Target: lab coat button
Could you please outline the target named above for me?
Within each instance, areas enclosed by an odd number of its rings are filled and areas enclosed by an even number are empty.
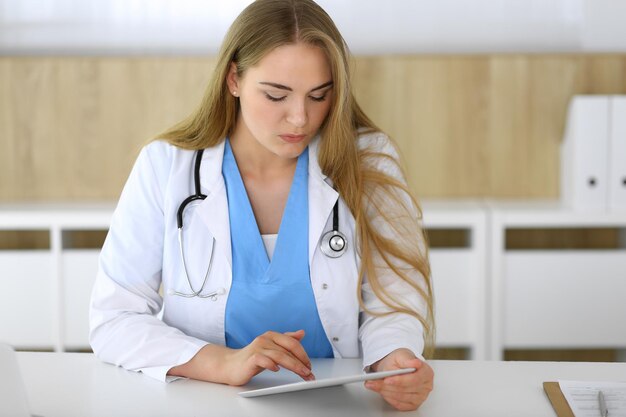
[[[339,338],[338,337],[334,337],[332,338],[333,342],[338,342],[339,340]]]
[[[328,290],[328,284],[324,283],[322,286],[322,289],[326,290],[327,288]]]

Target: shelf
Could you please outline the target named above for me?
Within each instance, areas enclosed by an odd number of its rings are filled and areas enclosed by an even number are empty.
[[[623,327],[626,305],[623,301],[626,286],[626,213],[575,212],[555,202],[513,202],[470,200],[427,200],[422,202],[424,227],[431,242],[430,255],[435,303],[438,348],[442,351],[461,350],[471,359],[502,359],[506,351],[520,350],[587,349],[626,349],[626,336],[613,330]],[[0,323],[0,338],[20,348],[67,350],[88,350],[88,310],[91,291],[97,273],[99,249],[107,234],[114,204],[49,204],[45,205],[0,205],[0,267],[4,272],[0,278],[4,290],[0,295],[0,314],[4,317],[20,317],[20,321],[4,319]]]
[[[489,353],[493,360],[503,359],[505,349],[626,349],[626,337],[614,329],[623,327],[626,308],[623,295],[626,289],[626,212],[577,211],[552,201],[518,202],[500,202],[488,202],[490,230],[490,325],[491,332]]]
[[[619,225],[626,225],[626,211],[615,212],[587,210],[575,210],[559,202],[548,200],[524,201],[492,201],[486,201],[486,206],[489,210],[493,220],[509,228],[556,227],[609,227]]]
[[[0,338],[21,349],[51,349],[62,351],[68,348],[88,349],[88,308],[90,295],[97,271],[97,260],[102,241],[108,230],[114,205],[110,203],[77,203],[73,204],[0,204],[0,267],[4,272],[1,278],[5,289],[0,296],[0,314],[4,317],[16,317],[20,320],[4,320],[0,322]]]
[[[487,349],[488,345],[486,323],[487,260],[486,256],[487,222],[486,213],[482,202],[473,200],[429,200],[422,202],[424,226],[430,241],[430,257],[435,303],[437,348],[462,348],[466,350],[470,359],[487,359]]]

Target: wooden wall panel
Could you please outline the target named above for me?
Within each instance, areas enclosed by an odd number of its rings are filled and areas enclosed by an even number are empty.
[[[576,94],[625,94],[626,59],[623,55],[595,56],[503,55],[496,56],[448,57],[375,57],[357,60],[356,71],[357,96],[373,119],[399,142],[408,163],[410,179],[419,196],[437,197],[557,198],[559,194],[559,152],[569,99]]]
[[[411,183],[418,191],[421,196],[472,196],[474,189],[487,188],[488,174],[484,168],[487,133],[486,97],[488,84],[488,63],[485,59],[462,58],[406,58],[368,58],[357,61],[356,92],[357,98],[374,121],[397,141],[403,151]]]
[[[189,113],[200,99],[213,64],[209,59],[187,58],[4,58],[0,60],[0,122],[0,139],[2,146],[0,157],[0,199],[5,201],[44,200],[81,200],[116,199],[141,146],[151,138]]]
[[[354,79],[356,96],[375,122],[398,141],[408,167],[409,181],[420,197],[466,197],[557,198],[559,193],[559,147],[563,132],[568,101],[575,94],[626,94],[626,55],[537,55],[421,56],[355,57]],[[189,113],[197,105],[214,62],[211,58],[191,57],[1,57],[0,62],[0,201],[116,199],[140,147],[148,140]]]

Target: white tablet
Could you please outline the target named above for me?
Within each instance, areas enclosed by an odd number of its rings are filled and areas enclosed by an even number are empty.
[[[239,392],[239,395],[247,398],[275,394],[328,387],[369,380],[381,379],[386,377],[414,372],[416,368],[405,368],[396,370],[366,373],[356,375],[328,378],[311,381],[305,381],[286,384],[271,387]]]

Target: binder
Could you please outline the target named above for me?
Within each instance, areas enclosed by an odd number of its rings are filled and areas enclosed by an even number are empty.
[[[543,383],[543,388],[549,399],[558,417],[575,417],[560,388],[558,382],[547,381]]]
[[[607,187],[608,172],[607,163],[609,135],[609,113],[610,105],[609,96],[574,96],[570,102],[564,141],[561,146],[561,193],[564,204],[574,209],[580,210],[607,211],[608,192]]]
[[[608,163],[609,167],[608,182],[608,207],[609,211],[626,211],[626,96],[612,96],[610,106],[611,110],[610,117],[610,129],[608,153]]]

